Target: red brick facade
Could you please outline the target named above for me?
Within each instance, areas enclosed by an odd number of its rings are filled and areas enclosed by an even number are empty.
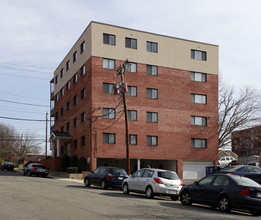
[[[127,96],[126,100],[128,110],[137,110],[137,121],[129,121],[129,134],[133,134],[137,135],[137,145],[130,145],[130,159],[137,159],[173,160],[177,160],[177,173],[182,177],[183,168],[182,167],[183,161],[217,161],[218,155],[218,76],[214,74],[207,74],[207,82],[196,82],[191,80],[191,72],[184,70],[174,69],[158,66],[158,76],[147,75],[146,70],[146,64],[137,63],[137,73],[126,72],[125,81],[129,86],[137,86],[137,97]],[[62,154],[65,153],[66,144],[71,143],[71,155],[88,158],[92,154],[89,169],[94,169],[97,165],[97,158],[115,158],[122,159],[126,157],[124,114],[122,115],[123,106],[122,102],[116,109],[117,114],[115,119],[104,119],[102,116],[102,108],[115,108],[119,103],[121,99],[120,95],[103,94],[103,83],[113,83],[119,81],[119,78],[115,78],[116,70],[103,69],[103,58],[97,57],[91,57],[86,63],[86,73],[82,77],[79,69],[78,73],[78,80],[75,85],[71,78],[71,87],[68,92],[64,86],[65,94],[55,103],[54,116],[58,111],[58,118],[55,122],[54,130],[61,131],[61,128],[67,132],[67,123],[70,122],[70,129],[68,132],[74,137],[68,143],[61,143]],[[200,138],[207,139],[207,148],[191,148],[191,138]],[[191,93],[207,95],[207,104],[199,104],[191,103]],[[191,116],[202,116],[207,117],[207,126],[195,126],[191,125]],[[116,137],[115,144],[103,144],[103,133],[115,133]],[[146,121],[146,112],[158,112],[158,123],[151,123]],[[146,98],[146,88],[154,88],[158,90],[158,99],[150,99]],[[147,146],[147,135],[158,136],[158,146]],[[85,88],[86,92],[86,97],[81,99],[81,91]],[[85,122],[81,123],[81,114],[85,111]],[[125,61],[117,60],[115,62],[116,68]],[[78,96],[78,103],[73,106],[73,100],[76,95]],[[71,108],[68,112],[66,108],[67,102],[70,102]],[[85,146],[82,146],[81,139],[85,135]],[[77,117],[77,126],[73,127],[75,117]],[[64,107],[64,114],[61,116],[61,107]],[[77,148],[73,145],[77,139]],[[92,136],[90,141],[90,127]]]

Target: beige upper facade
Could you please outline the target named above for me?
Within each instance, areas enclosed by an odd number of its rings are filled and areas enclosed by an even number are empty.
[[[55,71],[54,78],[57,76],[58,81],[54,88],[54,94],[57,94],[73,76],[84,64],[91,56],[95,56],[100,57],[125,61],[127,59],[131,62],[147,64],[152,65],[172,68],[205,73],[217,75],[219,71],[218,66],[218,46],[216,45],[187,40],[161,35],[141,31],[95,22],[91,22],[64,59]],[[207,60],[197,60],[191,58],[191,50],[205,51],[206,53]],[[103,44],[103,33],[114,35],[116,39],[116,45]],[[137,49],[125,48],[125,37],[136,39],[137,41]],[[147,51],[147,41],[158,43],[158,52],[156,53]],[[80,51],[80,47],[83,42],[85,42],[85,50],[82,54]],[[73,55],[77,50],[77,60],[73,63]],[[66,63],[70,60],[70,67],[68,71],[66,71]],[[60,71],[63,67],[64,71],[64,76],[60,78]]]

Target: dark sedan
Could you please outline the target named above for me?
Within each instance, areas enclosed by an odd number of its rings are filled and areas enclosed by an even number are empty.
[[[3,172],[3,170],[14,171],[14,164],[12,162],[4,161],[3,161],[0,166],[0,168]]]
[[[235,175],[244,176],[249,178],[255,181],[260,184],[261,184],[261,168],[257,167],[258,166],[246,165],[239,165],[228,168],[222,171],[222,173]]]
[[[123,180],[129,177],[125,171],[125,170],[121,168],[113,167],[102,166],[90,172],[85,176],[84,181],[85,186],[88,187],[91,185],[94,185],[101,186],[102,189],[106,189],[109,187],[121,187]]]
[[[224,212],[229,212],[232,208],[239,209],[245,209],[249,210],[252,215],[257,216],[261,215],[261,185],[250,179],[245,177],[233,175],[221,174],[216,174],[205,177],[198,181],[195,181],[194,184],[183,186],[180,193],[180,200],[182,204],[186,205],[190,205],[193,203],[198,203],[210,205],[213,209],[217,207]]]
[[[24,171],[23,175],[26,175],[27,174],[31,176],[33,175],[47,177],[49,172],[49,171],[44,165],[37,163],[32,163],[28,164],[24,169]]]

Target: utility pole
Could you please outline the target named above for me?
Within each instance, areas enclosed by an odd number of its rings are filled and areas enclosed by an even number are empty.
[[[45,144],[45,148],[46,158],[47,156],[47,141],[48,135],[47,137],[48,129],[48,111],[46,114],[46,137]]]
[[[126,138],[125,136],[126,142],[126,152],[127,170],[127,174],[130,175],[130,165],[129,148],[129,137],[128,122],[128,118],[126,102],[126,96],[125,92],[122,87],[121,92],[122,90],[122,92],[124,108],[125,122],[125,126]],[[127,64],[128,66],[128,60],[126,60],[118,69],[118,71],[121,77],[121,84],[126,86],[125,81],[124,83],[125,68]]]

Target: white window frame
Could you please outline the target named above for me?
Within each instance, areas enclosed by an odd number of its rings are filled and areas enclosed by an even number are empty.
[[[103,68],[105,69],[109,69],[114,70],[115,68],[115,60],[111,59],[103,58]]]
[[[201,104],[207,104],[207,95],[197,94],[193,94],[195,93],[191,94],[191,101],[192,103]]]
[[[191,116],[191,125],[202,126],[207,126],[207,117],[199,116]]]
[[[196,138],[192,138],[191,141],[191,147],[194,148],[200,148],[198,149],[203,148],[207,148],[207,139]]]
[[[115,109],[113,108],[103,108],[103,118],[106,119],[115,119]]]

